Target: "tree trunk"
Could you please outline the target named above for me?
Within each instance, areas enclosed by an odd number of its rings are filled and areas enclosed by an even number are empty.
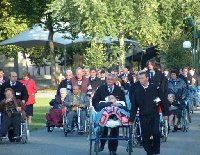
[[[124,35],[125,34],[121,33],[119,38],[120,52],[120,68],[124,68],[125,67],[125,63],[126,55],[124,44]]]
[[[51,69],[51,87],[55,88],[57,87],[56,78],[56,65],[55,58],[56,56],[54,48],[53,35],[54,35],[53,26],[51,26],[53,25],[49,26],[49,35],[48,37],[49,41],[50,53]]]

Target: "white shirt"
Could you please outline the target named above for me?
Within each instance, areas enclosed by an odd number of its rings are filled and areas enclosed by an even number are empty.
[[[13,86],[17,85],[16,84],[16,82],[14,83],[10,81],[10,85]]]
[[[147,86],[142,85],[142,86],[144,89],[148,88],[149,84],[149,81]]]
[[[114,85],[112,86],[108,86],[108,90],[111,94],[112,93],[114,89]]]

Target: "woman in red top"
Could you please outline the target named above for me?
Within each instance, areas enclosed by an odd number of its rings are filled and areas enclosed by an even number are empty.
[[[37,87],[35,81],[32,79],[31,78],[30,73],[26,71],[23,74],[23,78],[20,82],[24,85],[25,85],[26,89],[27,89],[29,97],[28,98],[28,99],[25,104],[26,104],[26,114],[28,118],[28,122],[30,123],[32,122],[33,110],[33,105],[35,102],[35,95],[37,92]]]

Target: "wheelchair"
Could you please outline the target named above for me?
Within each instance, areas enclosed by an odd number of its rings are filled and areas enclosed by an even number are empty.
[[[162,113],[159,113],[160,117],[160,133],[162,142],[166,142],[168,137],[168,132],[169,132],[168,128],[169,126],[168,121],[163,119],[163,117]]]
[[[67,119],[68,111],[65,112],[63,116],[63,131],[66,138],[68,134],[71,133],[76,132],[81,135],[85,134],[86,133],[87,135],[89,128],[89,122],[88,113],[88,109],[86,109],[86,119],[84,123],[84,129],[81,128],[81,110],[82,110],[81,108],[77,106],[76,109],[76,115],[73,119],[72,129],[73,130],[69,129],[69,125]]]
[[[120,140],[127,141],[127,145],[126,150],[127,151],[129,155],[131,155],[132,151],[132,146],[133,138],[132,140],[133,130],[133,123],[129,122],[128,120],[128,116],[127,116],[123,114],[122,115],[120,114],[121,117],[120,119],[118,116],[118,120],[112,119],[111,115],[113,115],[112,110],[113,108],[113,111],[117,111],[120,113],[120,109],[121,110],[123,111],[121,107],[126,107],[125,102],[121,101],[118,101],[118,105],[117,107],[113,107],[113,106],[103,108],[100,112],[96,112],[92,106],[89,109],[89,133],[88,140],[89,138],[89,154],[91,155],[93,150],[93,141],[96,154],[97,155],[99,154],[99,149],[100,140],[104,140],[102,139],[109,140]],[[102,132],[104,127],[108,127],[108,129],[115,127],[118,127],[122,129],[122,134],[115,138],[104,137],[101,137]],[[108,116],[106,119],[104,113],[105,112],[107,111],[111,112]],[[124,110],[124,114],[125,113],[127,112],[129,114],[127,111]],[[103,101],[98,104],[100,104],[106,101]]]
[[[133,147],[137,147],[142,146],[142,139],[141,128],[139,116],[139,110],[138,110],[134,121],[133,130]]]
[[[180,129],[184,132],[188,132],[189,130],[189,114],[188,110],[187,105],[184,105],[182,108],[181,117],[179,121]]]
[[[23,144],[27,143],[29,139],[29,133],[28,122],[27,118],[24,120],[22,112],[20,112],[21,116],[21,126],[19,136],[20,134],[19,138],[15,139],[14,139],[13,135],[14,133],[13,128],[14,130],[13,126],[10,126],[8,130],[7,137],[3,138],[0,138],[0,142],[1,141],[8,139],[11,142],[21,142]],[[3,113],[0,113],[0,131],[2,127],[2,125]]]
[[[63,116],[66,111],[66,109],[65,108],[59,109],[51,108],[49,111],[49,113],[46,113],[46,124],[47,132],[52,132],[56,126],[57,129],[58,128],[62,128],[63,126]]]

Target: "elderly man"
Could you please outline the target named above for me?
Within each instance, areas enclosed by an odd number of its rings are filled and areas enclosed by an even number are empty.
[[[107,75],[106,84],[100,86],[97,90],[92,100],[92,104],[94,107],[96,111],[100,111],[102,107],[99,104],[100,101],[107,101],[105,100],[109,97],[107,96],[113,95],[117,100],[121,101],[125,101],[125,95],[121,88],[119,86],[115,85],[116,79],[116,75],[110,74]],[[109,140],[108,143],[108,148],[110,152],[110,155],[116,155],[116,153],[118,145],[118,141],[116,140]],[[114,138],[118,137],[119,133],[119,127],[114,127],[116,128],[111,128],[110,133],[110,137]],[[107,140],[101,140],[101,144],[99,150],[99,151],[103,151],[106,141]],[[107,137],[108,133],[108,129],[109,128],[105,127],[103,133],[101,137],[103,137],[101,138]]]
[[[85,93],[82,93],[79,87],[80,86],[75,85],[74,87],[73,85],[73,93],[67,95],[67,96],[65,100],[65,104],[67,108],[68,112],[67,116],[68,128],[71,132],[73,129],[73,121],[75,116],[77,116],[77,108],[80,108],[80,129],[78,130],[83,131],[85,128],[86,113],[86,109],[89,105],[89,101]]]
[[[57,95],[60,95],[60,89],[62,88],[66,88],[67,90],[67,92],[72,92],[72,84],[71,80],[73,76],[73,74],[71,70],[66,70],[66,77],[65,75],[66,79],[62,80],[59,86],[58,87],[57,91]]]
[[[90,76],[90,68],[89,67],[85,67],[84,70],[84,76],[87,78],[91,77]]]
[[[4,83],[3,82],[1,96],[2,97],[4,98],[4,92],[6,88],[12,88],[14,90],[16,99],[20,99],[24,105],[26,100],[27,102],[28,97],[28,93],[26,88],[23,84],[18,81],[17,80],[17,73],[15,72],[11,72],[9,77],[10,79],[10,80]]]
[[[83,69],[79,67],[79,68],[76,69],[76,76],[75,76],[71,79],[72,85],[73,86],[77,86],[78,84],[79,88],[80,86],[81,92],[86,93],[87,93],[88,80],[83,74]]]

